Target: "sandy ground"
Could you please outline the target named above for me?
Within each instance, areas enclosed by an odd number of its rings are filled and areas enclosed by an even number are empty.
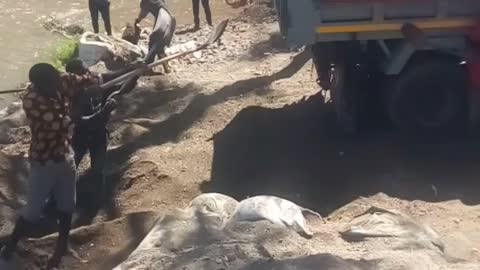
[[[431,225],[446,241],[448,255],[472,262],[480,262],[480,210],[478,206],[479,144],[475,138],[435,143],[420,143],[402,140],[387,128],[369,129],[354,137],[346,137],[337,131],[330,108],[314,82],[315,76],[308,52],[289,50],[279,37],[277,26],[266,9],[244,11],[242,16],[232,21],[220,43],[205,52],[172,63],[174,70],[171,74],[144,79],[134,93],[123,98],[111,124],[112,138],[107,171],[110,196],[107,205],[98,205],[91,199],[95,193],[87,175],[79,179],[77,225],[72,238],[72,247],[85,262],[70,256],[65,259],[65,269],[109,269],[122,261],[144,236],[155,219],[162,213],[185,205],[198,194],[212,191],[224,193],[239,199],[258,194],[268,194],[280,196],[320,212],[334,224],[353,217],[362,203],[401,210]],[[27,172],[24,156],[27,146],[25,141],[2,146],[0,187],[1,235],[9,233],[17,209],[24,203],[24,183]],[[55,244],[52,236],[38,240],[30,240],[21,245],[19,254],[27,264],[26,269],[39,269]],[[193,38],[204,38],[209,28],[195,34],[180,28],[174,42],[180,43]],[[38,234],[55,231],[46,221]],[[29,135],[20,133],[19,139]]]

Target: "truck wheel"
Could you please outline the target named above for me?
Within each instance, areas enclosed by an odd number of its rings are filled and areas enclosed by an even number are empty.
[[[440,59],[438,60],[429,60],[413,64],[393,82],[387,107],[391,121],[395,127],[403,132],[411,134],[417,134],[421,133],[426,134],[436,135],[456,133],[462,131],[468,121],[467,88],[467,82],[464,68],[455,61],[448,59]]]
[[[357,132],[357,119],[356,110],[354,100],[355,100],[354,91],[354,81],[356,81],[353,75],[354,73],[353,68],[341,61],[337,61],[334,65],[330,72],[330,85],[331,95],[333,102],[338,123],[344,132],[351,134]]]

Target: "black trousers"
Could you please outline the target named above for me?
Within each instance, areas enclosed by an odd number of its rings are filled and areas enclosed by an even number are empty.
[[[162,58],[166,56],[165,52],[165,48],[171,44],[176,27],[176,20],[167,9],[162,8],[158,11],[158,15],[155,20],[155,24],[151,34],[149,38],[149,51],[145,59],[145,63],[148,64],[154,62],[156,56]],[[168,66],[166,62],[163,67],[168,70]]]
[[[89,8],[91,16],[92,24],[95,33],[99,33],[99,13],[100,13],[104,22],[105,28],[106,31],[108,35],[112,35],[110,16],[110,3],[103,5],[99,5],[95,3],[95,0],[89,0]]]
[[[192,0],[193,13],[195,26],[197,27],[200,25],[199,10],[200,0]],[[212,16],[210,7],[209,2],[209,0],[201,0],[202,5],[205,13],[207,23],[211,26],[212,24]]]
[[[74,151],[75,155],[75,161],[77,168],[88,151],[90,155],[91,163],[91,176],[95,181],[99,188],[100,197],[104,197],[105,181],[104,169],[106,162],[108,139],[108,133],[99,130],[97,134],[92,134],[80,132],[74,132],[72,139],[72,147]]]

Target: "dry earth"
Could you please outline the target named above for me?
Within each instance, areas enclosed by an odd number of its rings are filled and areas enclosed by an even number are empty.
[[[447,255],[474,263],[480,263],[480,212],[478,190],[480,147],[477,139],[467,138],[458,141],[419,143],[399,139],[387,128],[367,130],[354,138],[343,136],[335,127],[330,108],[314,82],[314,73],[308,52],[289,49],[281,39],[270,10],[262,6],[253,5],[232,20],[222,40],[204,52],[173,62],[174,73],[144,79],[134,93],[123,98],[111,124],[112,138],[107,171],[110,194],[109,203],[99,207],[92,198],[94,191],[87,175],[79,180],[77,226],[85,225],[73,231],[72,247],[85,262],[70,256],[65,260],[65,269],[109,269],[124,259],[141,240],[159,215],[185,205],[198,194],[212,191],[224,193],[239,199],[258,194],[270,194],[280,196],[329,216],[329,221],[310,242],[316,253],[331,253],[359,260],[367,252],[360,246],[322,239],[322,235],[333,235],[351,218],[369,205],[374,205],[401,210],[431,225],[445,239]],[[10,231],[15,213],[24,202],[24,184],[27,168],[24,156],[27,148],[28,134],[24,128],[12,129],[15,144],[3,144],[0,166],[0,232],[3,236]],[[26,269],[39,269],[55,243],[51,237],[28,241],[20,247],[19,254],[27,264]],[[207,38],[210,28],[193,33],[180,28],[174,43]],[[52,224],[46,223],[38,229],[37,236],[52,232]],[[324,245],[320,246],[314,244],[319,238]]]

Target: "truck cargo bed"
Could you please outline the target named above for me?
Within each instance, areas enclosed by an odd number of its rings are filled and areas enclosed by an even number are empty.
[[[480,1],[475,0],[339,0],[277,0],[276,4],[282,33],[290,42],[300,44],[307,44],[320,41],[363,40],[401,38],[400,28],[406,22],[414,23],[425,31],[430,35],[440,35],[445,36],[462,34],[461,28],[466,28],[472,24],[475,17],[480,15]]]

